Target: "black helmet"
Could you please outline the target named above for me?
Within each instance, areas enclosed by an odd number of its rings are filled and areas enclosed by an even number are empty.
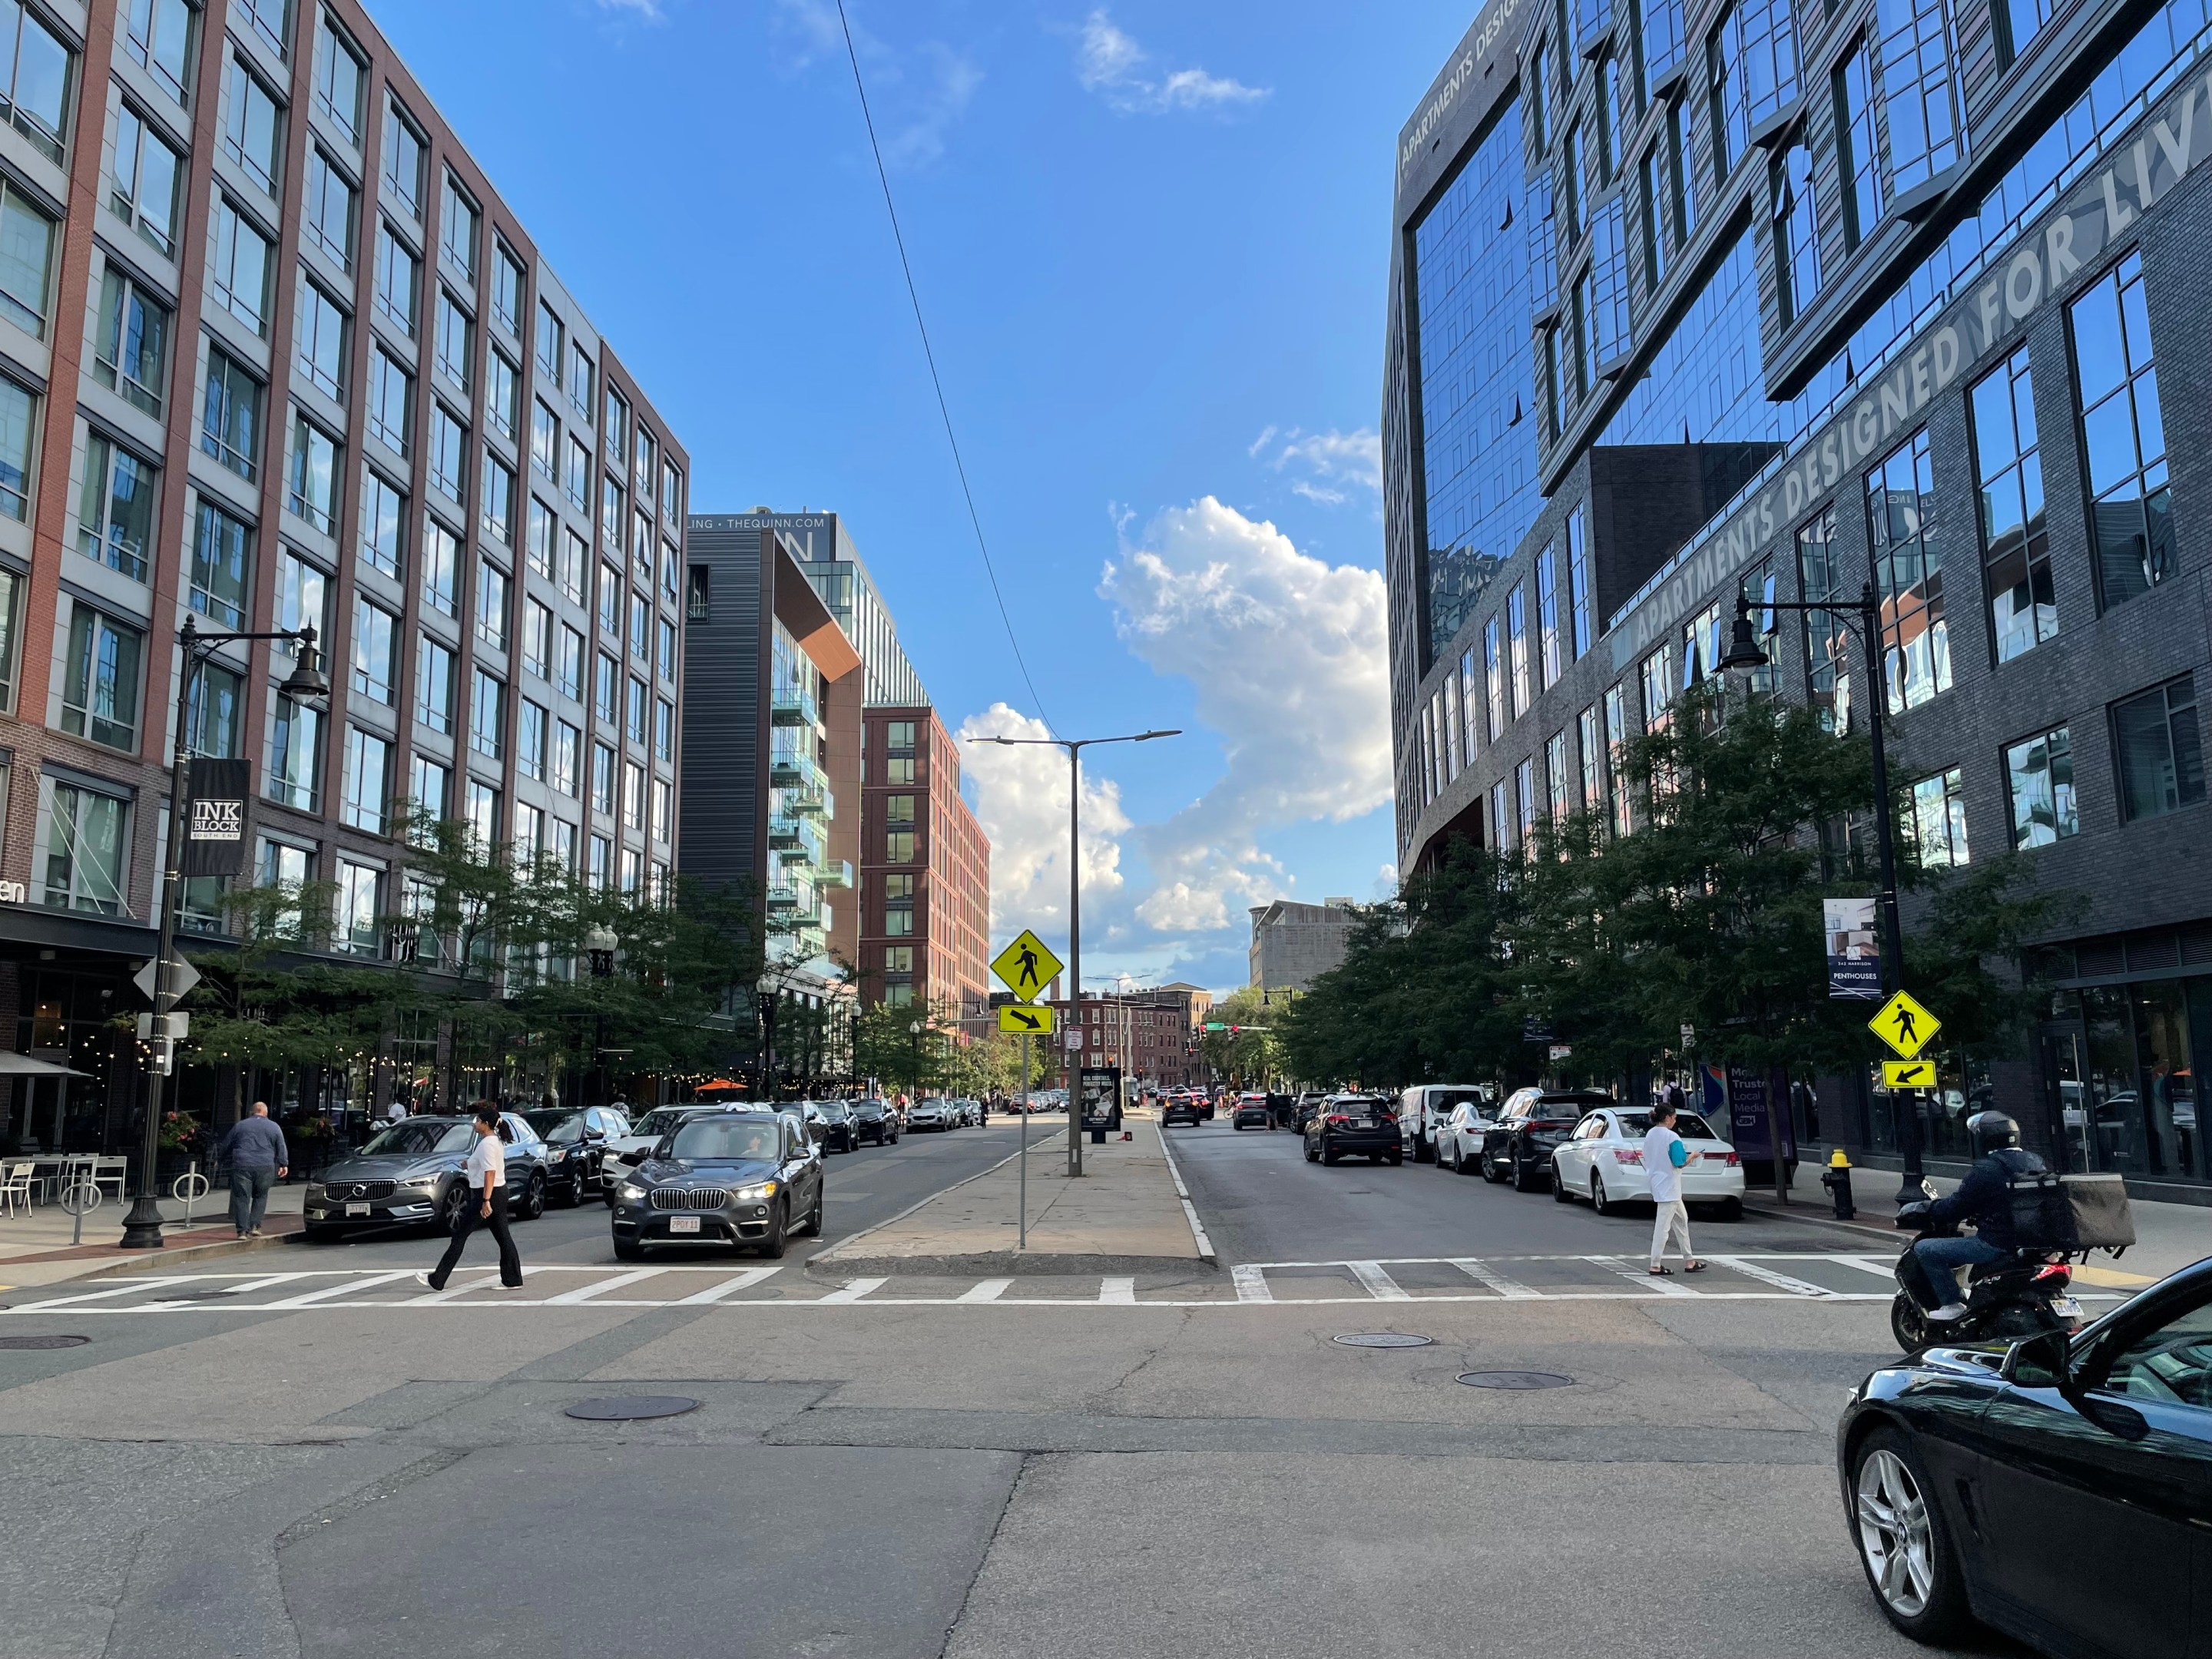
[[[2017,1121],[2002,1110],[1988,1109],[1974,1115],[1968,1121],[1966,1126],[1973,1149],[1977,1156],[1987,1154],[2003,1148],[2018,1147],[2021,1137]]]

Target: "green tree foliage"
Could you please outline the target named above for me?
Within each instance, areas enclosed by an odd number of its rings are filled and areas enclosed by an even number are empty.
[[[1233,1087],[1248,1090],[1263,1089],[1285,1077],[1286,1060],[1277,1025],[1293,1000],[1288,994],[1265,994],[1257,987],[1244,987],[1214,1004],[1205,1023],[1240,1027],[1240,1030],[1201,1031],[1199,1042],[1200,1056]]]

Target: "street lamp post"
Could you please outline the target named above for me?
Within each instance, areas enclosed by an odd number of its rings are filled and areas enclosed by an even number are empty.
[[[1068,981],[1072,994],[1069,1000],[1078,1039],[1081,1032],[1080,915],[1081,855],[1079,848],[1080,751],[1085,747],[1121,742],[1141,742],[1182,734],[1180,729],[1164,729],[1131,734],[1080,739],[1020,738],[1000,736],[969,738],[973,742],[988,742],[1004,746],[1057,746],[1065,749],[1069,758],[1071,783],[1069,867],[1070,901]],[[1081,1107],[1079,1085],[1070,1089],[1068,1101],[1068,1176],[1082,1176]]]
[[[1880,888],[1877,904],[1881,923],[1881,966],[1884,993],[1903,989],[1904,961],[1898,901],[1891,801],[1887,783],[1885,736],[1885,693],[1881,658],[1881,607],[1876,591],[1869,580],[1856,601],[1817,603],[1760,600],[1761,610],[1831,614],[1862,640],[1867,665],[1869,714]],[[1899,1202],[1919,1200],[1924,1178],[1921,1125],[1917,1109],[1892,1115],[1904,1170]],[[1752,601],[1740,589],[1729,647],[1717,665],[1723,672],[1751,671],[1766,665],[1771,659],[1759,646],[1751,619]],[[1775,1148],[1778,1171],[1781,1149]]]
[[[611,979],[619,939],[614,930],[600,923],[586,930],[584,941],[590,975],[595,981]],[[598,1104],[606,1105],[609,1095],[604,1011],[594,1013],[594,1076],[597,1085]],[[603,1003],[603,997],[594,1000]]]
[[[177,633],[182,663],[179,681],[161,914],[155,972],[153,1031],[155,1060],[149,1073],[146,1111],[137,1193],[125,1221],[120,1247],[131,1249],[163,1248],[156,1171],[165,1080],[173,1065],[174,1043],[170,1033],[171,1015],[179,994],[174,988],[175,945],[183,900],[183,865],[190,765],[193,757],[191,728],[192,695],[201,666],[216,647],[236,642],[286,640],[299,644],[292,671],[278,690],[296,702],[319,702],[329,696],[329,684],[321,672],[314,627],[270,632],[202,633],[189,616]]]
[[[919,1102],[922,1085],[921,1049],[921,1036],[924,1030],[924,1022],[917,1019],[910,1022],[909,1030],[912,1040],[912,1066],[915,1101]]]

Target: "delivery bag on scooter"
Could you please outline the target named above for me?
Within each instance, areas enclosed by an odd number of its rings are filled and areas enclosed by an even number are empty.
[[[2118,1249],[2136,1243],[2136,1231],[2124,1181],[2117,1175],[2060,1176],[2046,1170],[2009,1172],[2009,1197],[2014,1237],[2022,1249],[2074,1252],[2094,1249]]]

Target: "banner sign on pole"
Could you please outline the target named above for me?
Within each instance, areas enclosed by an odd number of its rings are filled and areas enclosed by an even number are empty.
[[[1823,927],[1827,960],[1829,995],[1832,999],[1880,1000],[1881,997],[1881,967],[1875,921],[1875,900],[1869,898],[1823,899]]]
[[[239,876],[246,868],[246,811],[251,791],[250,763],[245,759],[196,757],[189,762],[185,809],[187,814],[181,866],[185,877]]]

